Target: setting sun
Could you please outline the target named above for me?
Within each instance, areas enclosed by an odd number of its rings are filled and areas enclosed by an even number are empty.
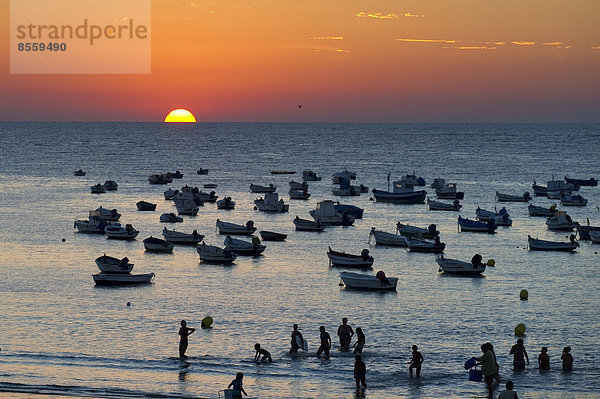
[[[174,109],[166,116],[164,121],[170,123],[182,123],[180,122],[189,123],[195,123],[196,120],[193,114],[189,111],[185,109]]]

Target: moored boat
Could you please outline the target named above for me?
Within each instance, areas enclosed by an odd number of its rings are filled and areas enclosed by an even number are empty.
[[[370,236],[374,237],[376,245],[398,246],[403,247],[408,247],[408,241],[406,237],[399,234],[395,234],[381,231],[376,229],[372,227],[370,232]]]
[[[204,175],[208,174],[209,170],[204,168],[201,168],[197,170],[197,174],[200,175]]]
[[[107,221],[100,216],[100,211],[97,210],[93,211],[89,211],[88,220],[77,220],[74,222],[74,226],[78,231],[80,233],[87,233],[104,234],[106,226],[113,224],[113,222]]]
[[[178,214],[195,216],[198,213],[199,209],[195,200],[193,189],[186,185],[185,187],[182,187],[181,191],[175,194],[172,198],[175,204]]]
[[[205,244],[203,241],[202,244],[197,246],[197,251],[201,260],[208,263],[215,263],[230,264],[236,259],[237,255],[229,248],[221,248],[216,246]]]
[[[343,283],[347,288],[371,290],[396,290],[398,278],[392,277],[387,277],[381,270],[374,276],[365,274],[349,272],[341,272],[339,275]]]
[[[146,284],[151,283],[155,276],[155,273],[141,274],[124,274],[106,273],[102,272],[97,274],[92,275],[94,280],[97,285],[123,285],[142,284]]]
[[[553,205],[548,208],[540,206],[536,206],[532,204],[529,204],[528,209],[530,217],[531,216],[546,216],[544,217],[552,216],[556,211],[556,205]]]
[[[419,238],[432,239],[439,235],[436,224],[430,224],[427,228],[423,228],[414,226],[407,224],[402,224],[401,222],[397,222],[396,229],[398,233],[404,236],[409,237],[415,237]]]
[[[107,221],[117,221],[120,219],[121,215],[117,210],[118,209],[114,209],[110,210],[101,206],[100,207],[95,210],[95,211],[99,217]]]
[[[106,193],[106,187],[102,184],[99,183],[90,187],[91,193],[95,193],[97,194],[102,193]]]
[[[577,229],[580,241],[581,240],[586,240],[584,241],[590,240],[594,241],[593,240],[591,236],[592,232],[600,232],[600,226],[590,226],[589,219],[587,219],[587,225],[582,225],[578,223],[577,225]]]
[[[231,236],[227,235],[224,241],[224,245],[230,248],[235,253],[239,255],[253,256],[257,256],[261,254],[266,248],[266,246],[260,243],[260,239],[256,236],[252,236],[252,242],[245,241],[240,239],[232,238]]]
[[[106,180],[104,184],[106,190],[110,191],[114,191],[118,189],[118,185],[116,181],[112,180]]]
[[[436,261],[439,266],[439,271],[450,274],[467,275],[479,275],[484,272],[486,268],[486,264],[475,262],[467,262],[461,261],[456,259],[446,258],[442,255],[437,257]]]
[[[411,237],[408,240],[408,248],[410,252],[438,253],[444,252],[445,248],[445,243],[441,242],[438,235],[435,240],[431,240],[419,238]]]
[[[482,222],[474,220],[471,220],[467,218],[463,218],[459,215],[458,220],[459,231],[464,232],[478,232],[493,233],[496,231],[497,227],[494,220],[492,218],[486,222]]]
[[[575,229],[577,225],[565,211],[556,211],[553,215],[547,218],[546,222],[547,228],[551,230],[568,231]]]
[[[167,241],[157,238],[151,236],[143,240],[143,243],[146,251],[151,252],[168,253],[172,252],[175,245]]]
[[[575,240],[575,236],[573,235],[570,236],[570,242],[560,242],[543,240],[535,239],[528,235],[528,242],[529,250],[554,251],[574,251],[579,245]]]
[[[155,204],[145,201],[141,200],[143,201],[138,201],[136,204],[138,211],[155,211],[156,209],[157,204]]]
[[[173,196],[179,192],[179,190],[174,190],[170,188],[163,192],[165,200],[172,200]]]
[[[118,224],[112,224],[105,227],[105,231],[107,238],[111,239],[130,240],[134,240],[140,232],[133,228],[131,224],[128,224],[124,227],[117,223]]]
[[[435,190],[437,199],[456,199],[460,200],[464,198],[464,192],[457,191],[457,183],[446,183],[444,186]]]
[[[184,175],[183,173],[182,173],[178,170],[177,170],[173,173],[171,173],[172,178],[175,179],[182,179]]]
[[[111,273],[130,273],[135,265],[130,263],[127,257],[120,259],[113,257],[105,255],[99,257],[95,259],[95,263],[102,272]]]
[[[217,208],[220,209],[231,210],[235,208],[235,203],[232,199],[231,197],[226,197],[222,199],[217,201],[216,202]]]
[[[597,186],[598,184],[598,180],[592,177],[593,178],[586,179],[582,179],[568,178],[566,175],[564,178],[567,183],[570,183],[575,185],[584,186]]]
[[[393,192],[373,189],[372,192],[377,202],[386,202],[402,204],[416,204],[423,203],[427,194],[425,190],[414,191],[414,185],[403,181],[395,181],[393,184]],[[389,179],[388,184],[389,186]]]
[[[547,186],[545,186],[537,185],[536,181],[534,180],[532,187],[534,194],[534,196],[546,196],[547,198],[548,193],[547,195],[548,190]]]
[[[336,211],[341,212],[347,211],[354,215],[355,219],[362,219],[363,217],[364,209],[353,205],[344,204],[340,204],[339,202],[335,203],[334,207]]]
[[[478,207],[476,210],[476,217],[479,221],[486,222],[490,220],[493,220],[497,226],[512,226],[512,220],[508,212],[505,207],[501,208],[499,212],[493,211],[489,211]]]
[[[561,180],[552,180],[547,182],[547,194],[548,198],[553,199],[560,199],[561,196],[566,193],[570,194],[573,191],[579,190],[580,186],[576,184],[569,183]]]
[[[198,234],[197,229],[190,233],[179,232],[174,230],[169,230],[164,226],[162,233],[165,240],[171,243],[176,244],[196,244],[203,240],[204,235]]]
[[[266,192],[263,199],[262,197],[256,199],[254,202],[256,207],[259,211],[268,212],[284,213],[289,211],[289,205],[285,204],[283,200],[278,198],[278,193],[272,192]]]
[[[220,221],[218,218],[216,222],[216,227],[218,230],[219,234],[226,235],[252,235],[256,231],[256,227],[254,227],[254,222],[250,220],[244,225],[240,225],[232,223]]]
[[[589,234],[592,242],[596,243],[600,243],[600,230],[592,230],[588,232],[590,233]]]
[[[270,172],[270,173],[274,175],[292,175],[296,173],[295,171],[282,171],[274,170]]]
[[[148,177],[148,180],[150,184],[166,184],[170,183],[174,180],[173,179],[170,173],[161,173],[155,172]]]
[[[308,193],[307,189],[303,189],[305,190],[289,190],[289,195],[290,199],[297,199],[306,200],[310,198],[311,194],[309,193]]]
[[[336,173],[332,176],[332,180],[333,184],[339,184],[341,181],[341,179],[350,180],[355,180],[356,178],[356,174],[355,172],[351,172],[346,169],[344,171]]]
[[[259,232],[264,242],[265,241],[283,241],[287,238],[287,234],[278,233],[270,231],[264,231],[264,230]]]
[[[74,171],[74,176],[85,176],[86,174],[86,172],[81,169],[80,169],[76,171]]]
[[[531,196],[530,196],[529,192],[526,192],[522,195],[515,195],[500,193],[496,190],[496,200],[499,202],[527,202],[531,200]]]
[[[429,210],[436,211],[459,211],[462,207],[462,206],[459,201],[460,200],[454,200],[453,203],[446,203],[429,199],[428,197],[427,199],[427,203]]]
[[[302,177],[304,181],[319,181],[323,178],[321,176],[317,176],[317,175],[314,171],[310,170],[303,170],[303,177]]]
[[[305,181],[301,182],[297,182],[293,180],[289,182],[289,188],[292,190],[301,190],[308,189],[309,186]]]
[[[352,267],[365,268],[371,268],[375,259],[369,255],[369,249],[362,249],[361,255],[354,255],[343,252],[333,251],[329,246],[327,254],[330,264],[334,266]]]
[[[319,221],[325,225],[341,225],[348,226],[353,224],[355,220],[355,216],[348,211],[340,212],[336,211],[334,202],[330,200],[325,200],[318,203],[317,204],[315,209],[309,212],[315,221]]]
[[[162,222],[173,223],[178,222],[183,222],[183,218],[174,214],[175,213],[162,213],[159,219],[161,223]]]
[[[314,221],[309,220],[305,219],[301,219],[297,215],[293,221],[296,231],[315,231],[320,232],[325,230],[326,226],[319,221],[320,220]]]
[[[252,183],[250,186],[250,191],[254,193],[269,193],[274,192],[276,191],[276,187],[271,183],[267,186],[257,185]]]
[[[588,202],[588,200],[584,198],[580,195],[575,195],[568,193],[562,193],[560,199],[562,207],[563,206],[586,206]]]
[[[339,187],[333,186],[332,189],[332,194],[336,196],[360,196],[361,192],[360,187],[351,185],[349,180],[345,178],[341,177],[340,179]]]

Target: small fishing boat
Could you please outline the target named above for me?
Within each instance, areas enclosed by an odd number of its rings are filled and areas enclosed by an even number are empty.
[[[512,219],[510,219],[509,214],[505,207],[501,208],[499,212],[493,211],[489,211],[478,207],[476,210],[476,217],[479,221],[486,222],[493,219],[497,226],[512,226]]]
[[[292,190],[301,190],[308,189],[309,186],[305,181],[301,182],[297,182],[293,180],[289,182],[289,188]]]
[[[274,175],[292,175],[296,173],[295,171],[279,171],[276,170],[269,172]]]
[[[446,183],[443,187],[435,190],[437,199],[458,199],[460,200],[464,198],[464,192],[457,191],[457,183]]]
[[[120,259],[113,257],[105,255],[99,257],[94,260],[100,270],[101,271],[107,273],[130,273],[135,265],[130,263],[127,257]]]
[[[105,231],[107,238],[111,239],[130,240],[134,240],[138,235],[140,232],[133,228],[131,224],[126,224],[125,228],[119,224],[112,224],[105,227]]]
[[[387,277],[381,270],[374,276],[365,274],[349,272],[341,272],[339,275],[343,283],[347,288],[371,290],[396,290],[398,278],[392,277]]]
[[[408,248],[410,252],[438,253],[444,252],[445,248],[445,243],[441,242],[437,236],[435,240],[422,239],[422,238],[409,237],[408,242]]]
[[[442,254],[435,259],[439,266],[439,271],[450,274],[465,275],[479,275],[484,272],[486,268],[486,264],[478,264],[471,262],[466,262],[455,259],[445,258]]]
[[[178,190],[174,190],[170,188],[163,192],[165,200],[172,200],[173,196],[177,194],[180,191]]]
[[[251,184],[250,187],[250,191],[254,193],[264,193],[275,192],[276,188],[272,183],[268,185],[270,186],[266,186]]]
[[[401,222],[397,222],[396,231],[401,235],[408,237],[415,237],[419,238],[432,239],[439,235],[436,224],[430,224],[427,228],[423,228],[414,226],[407,224],[402,224]]]
[[[194,196],[194,200],[197,205],[201,205],[205,202],[214,203],[217,201],[218,197],[215,191],[211,191],[210,193],[206,193],[202,191],[196,190],[194,188],[193,192]]]
[[[121,215],[122,214],[118,213],[117,209],[114,209],[110,210],[101,206],[100,207],[95,210],[95,211],[99,217],[107,221],[117,221],[120,219]]]
[[[327,256],[328,256],[330,265],[335,266],[351,267],[364,268],[371,268],[375,259],[369,255],[369,249],[363,249],[360,255],[354,255],[343,252],[333,251],[330,246],[328,249]]]
[[[556,212],[556,205],[553,205],[548,208],[540,206],[536,206],[532,204],[529,204],[528,209],[530,217],[531,216],[542,216],[546,217],[551,216]]]
[[[324,230],[326,226],[319,221],[320,220],[314,221],[309,220],[305,219],[301,219],[297,215],[293,222],[297,231],[315,231],[320,232]]]
[[[191,234],[189,233],[180,232],[173,230],[169,230],[164,226],[162,233],[165,240],[171,243],[176,244],[197,244],[204,239],[204,235],[198,234],[197,230],[194,230]]]
[[[164,213],[159,217],[160,222],[165,222],[172,223],[179,222],[183,222],[183,218],[174,214],[175,213]]]
[[[353,205],[343,204],[341,204],[338,202],[334,204],[334,206],[335,210],[339,212],[344,212],[346,211],[354,215],[355,219],[362,219],[363,217],[364,209]]]
[[[303,175],[302,177],[304,181],[321,181],[322,177],[317,175],[314,171],[310,170],[303,170]]]
[[[86,174],[86,172],[81,169],[80,169],[76,171],[74,171],[74,176],[85,176]]]
[[[257,256],[261,254],[266,248],[266,246],[261,244],[259,238],[255,236],[252,237],[252,242],[245,241],[240,239],[232,238],[231,236],[227,235],[224,241],[224,245],[230,248],[235,253],[239,255],[252,256]]]
[[[289,205],[285,204],[283,200],[278,198],[278,193],[270,192],[266,192],[263,199],[262,197],[256,199],[254,202],[256,210],[257,208],[259,211],[268,212],[284,213],[289,211]]]
[[[261,231],[259,232],[264,242],[265,241],[284,241],[287,237],[287,235],[285,234],[268,231]]]
[[[459,211],[462,207],[462,206],[459,201],[460,200],[454,200],[453,203],[446,203],[429,199],[428,197],[427,199],[427,203],[429,210],[436,211]]]
[[[430,188],[435,189],[440,189],[444,187],[446,183],[444,178],[435,178],[433,182],[430,186]]]
[[[388,191],[373,189],[372,192],[377,202],[385,202],[403,204],[416,204],[423,203],[427,194],[425,190],[414,191],[414,185],[403,181],[395,181],[393,184],[393,190],[391,193],[388,187]],[[389,187],[389,179],[388,181],[388,185]]]
[[[497,227],[493,219],[489,220],[486,222],[482,222],[474,220],[471,220],[467,218],[463,218],[459,215],[458,220],[459,231],[464,232],[478,232],[493,233],[496,231]]]
[[[582,225],[578,223],[577,225],[577,229],[580,241],[581,240],[592,240],[591,234],[593,231],[600,232],[600,226],[590,226],[590,223],[588,218],[587,220],[587,225]]]
[[[138,211],[155,211],[156,209],[157,204],[155,204],[145,201],[140,201],[136,203],[136,204]]]
[[[235,208],[235,203],[232,199],[231,197],[226,197],[222,199],[217,201],[216,202],[217,208],[220,209],[231,210]]]
[[[150,252],[169,253],[173,251],[174,245],[168,241],[157,238],[151,236],[143,240],[143,243],[146,251]]]
[[[201,168],[197,170],[197,174],[200,175],[204,175],[208,174],[209,170],[207,169]]]
[[[339,225],[348,226],[353,224],[355,220],[355,216],[348,211],[340,212],[336,211],[334,202],[330,200],[325,200],[318,203],[317,204],[315,209],[309,212],[315,221],[319,221],[325,225]]]
[[[183,173],[182,173],[178,170],[177,170],[173,173],[171,173],[172,178],[175,179],[182,179],[184,175]]]
[[[106,226],[110,225],[114,222],[107,221],[100,216],[100,212],[96,210],[97,211],[89,211],[88,220],[76,220],[74,223],[74,229],[77,229],[79,233],[98,234],[104,234]]]
[[[548,189],[547,186],[545,186],[537,185],[536,181],[534,180],[532,187],[534,194],[534,196],[546,196],[547,198],[548,192],[547,194]]]
[[[114,191],[118,189],[118,185],[116,181],[112,180],[108,180],[106,181],[105,181],[104,185],[107,191]]]
[[[194,193],[192,188],[186,185],[177,193],[172,197],[173,202],[174,201],[178,214],[196,216],[199,210],[196,202]]]
[[[554,251],[572,251],[576,249],[579,245],[575,240],[572,234],[569,242],[560,242],[543,240],[535,239],[528,235],[528,242],[529,250]]]
[[[356,178],[356,174],[355,172],[351,172],[346,169],[344,171],[336,173],[332,176],[332,180],[333,184],[340,184],[341,180],[341,179],[350,180],[355,180]]]
[[[425,186],[426,184],[425,179],[421,177],[417,177],[414,171],[413,170],[413,174],[407,174],[401,177],[401,181],[402,180],[409,183],[414,185],[415,186]]]
[[[589,234],[592,242],[595,243],[600,243],[600,229],[598,230],[593,230],[589,231]]]
[[[99,183],[90,187],[91,193],[95,193],[97,194],[102,193],[106,193],[106,187],[102,184]]]
[[[522,196],[516,195],[506,194],[500,193],[496,190],[496,200],[499,202],[527,202],[531,200],[531,196],[530,196],[529,192],[525,192]]]
[[[297,199],[306,200],[310,198],[311,194],[305,189],[301,191],[299,190],[289,190],[289,195],[290,199]]]
[[[155,273],[141,274],[127,274],[129,273],[122,274],[106,273],[102,272],[97,274],[92,275],[94,280],[97,285],[125,285],[142,284],[146,284],[151,283],[155,276]]]
[[[173,180],[172,175],[169,173],[163,173],[155,172],[148,177],[148,180],[150,184],[167,184],[172,182]]]
[[[222,248],[215,246],[205,244],[203,241],[202,244],[197,246],[197,251],[201,260],[208,263],[217,263],[230,264],[236,259],[237,255],[232,252],[231,248]]]
[[[408,247],[408,241],[406,237],[399,234],[395,234],[381,231],[376,229],[372,226],[369,236],[370,234],[369,241],[371,236],[375,238],[375,245],[382,245],[393,246]]]
[[[564,211],[556,211],[553,215],[547,218],[546,223],[548,229],[552,230],[567,231],[571,231],[577,227],[577,223],[573,221],[569,215]]]
[[[568,193],[563,193],[560,198],[561,204],[563,206],[586,206],[588,202],[588,200],[584,198],[580,195],[579,194],[575,195]]]
[[[217,188],[218,185],[215,183],[208,183],[203,185],[204,188]]]
[[[564,178],[567,183],[570,183],[575,185],[584,186],[597,186],[598,184],[598,180],[594,178],[584,179],[580,179],[568,178],[566,175]]]
[[[573,191],[579,190],[580,186],[576,184],[569,183],[561,180],[552,180],[547,182],[547,194],[548,198],[553,199],[560,199],[561,196],[566,193],[570,194]]]
[[[256,227],[254,227],[254,222],[250,220],[244,225],[240,225],[232,223],[220,221],[218,218],[216,222],[216,227],[218,230],[219,234],[226,235],[252,235],[256,231]]]

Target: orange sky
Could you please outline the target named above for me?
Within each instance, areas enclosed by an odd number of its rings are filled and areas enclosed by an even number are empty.
[[[188,108],[199,121],[362,121],[439,122],[600,122],[600,1],[596,0],[492,0],[413,0],[356,0],[322,1],[257,0],[251,1],[152,0],[152,74],[144,75],[9,75],[9,0],[0,0],[0,52],[0,120],[161,121],[172,108]]]

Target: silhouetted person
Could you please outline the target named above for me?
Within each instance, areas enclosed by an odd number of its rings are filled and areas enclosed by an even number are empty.
[[[320,346],[317,351],[316,356],[320,357],[321,353],[325,353],[326,358],[329,358],[329,354],[331,346],[331,338],[329,333],[327,333],[324,326],[320,326],[320,342],[321,342]]]
[[[413,345],[412,348],[412,359],[410,363],[409,370],[411,378],[413,375],[413,369],[417,370],[416,371],[416,377],[418,378],[420,377],[421,365],[424,359],[422,355],[418,350],[418,349],[417,345]]]
[[[364,346],[365,344],[365,336],[363,332],[361,327],[357,327],[356,330],[357,342],[355,343],[355,347],[354,354],[361,354]]]
[[[538,356],[538,368],[541,370],[549,370],[550,368],[550,361],[547,347],[541,347],[541,352]]]
[[[193,333],[196,329],[187,327],[187,323],[185,319],[181,321],[181,326],[179,330],[180,339],[179,350],[179,355],[181,359],[188,358],[185,354],[186,351],[188,346],[188,336]]]
[[[228,388],[232,387],[233,391],[232,395],[232,399],[241,399],[242,397],[242,393],[244,393],[244,395],[248,396],[244,389],[243,388],[243,373],[239,372],[238,372],[235,379],[228,385]]]
[[[571,347],[567,346],[568,347],[564,347],[563,352],[561,356],[562,364],[563,371],[572,371],[573,365],[573,358],[570,352],[571,352]]]
[[[294,323],[293,327],[293,331],[291,335],[291,348],[289,352],[290,354],[294,354],[298,352],[298,349],[301,349],[301,346],[298,345],[298,341],[303,342],[303,338],[302,334],[298,331],[298,325]]]
[[[337,334],[339,337],[341,349],[346,349],[350,347],[351,339],[354,334],[354,332],[351,326],[347,324],[347,318],[342,318],[342,324],[338,328]]]
[[[481,369],[488,392],[488,396],[492,398],[493,390],[493,382],[497,369],[493,353],[489,346],[484,344],[485,345],[481,345],[481,350],[484,354],[480,357],[476,359],[481,366]]]
[[[260,343],[256,343],[254,347],[256,351],[254,358],[254,361],[259,361],[259,359],[262,354],[262,359],[260,359],[261,362],[268,360],[270,364],[272,361],[271,355],[267,350],[263,349],[261,349]]]
[[[513,389],[514,385],[512,381],[508,380],[506,384],[506,390],[504,390],[499,394],[498,399],[518,399],[518,395],[517,394]]]
[[[528,354],[523,344],[523,339],[519,338],[516,344],[511,347],[510,354],[514,355],[513,365],[515,369],[525,369],[525,359],[527,360],[527,364],[529,364]]]
[[[354,372],[354,376],[356,383],[356,388],[359,388],[361,383],[365,389],[367,386],[365,381],[366,375],[366,366],[364,362],[362,360],[360,355],[356,355],[355,359]]]

